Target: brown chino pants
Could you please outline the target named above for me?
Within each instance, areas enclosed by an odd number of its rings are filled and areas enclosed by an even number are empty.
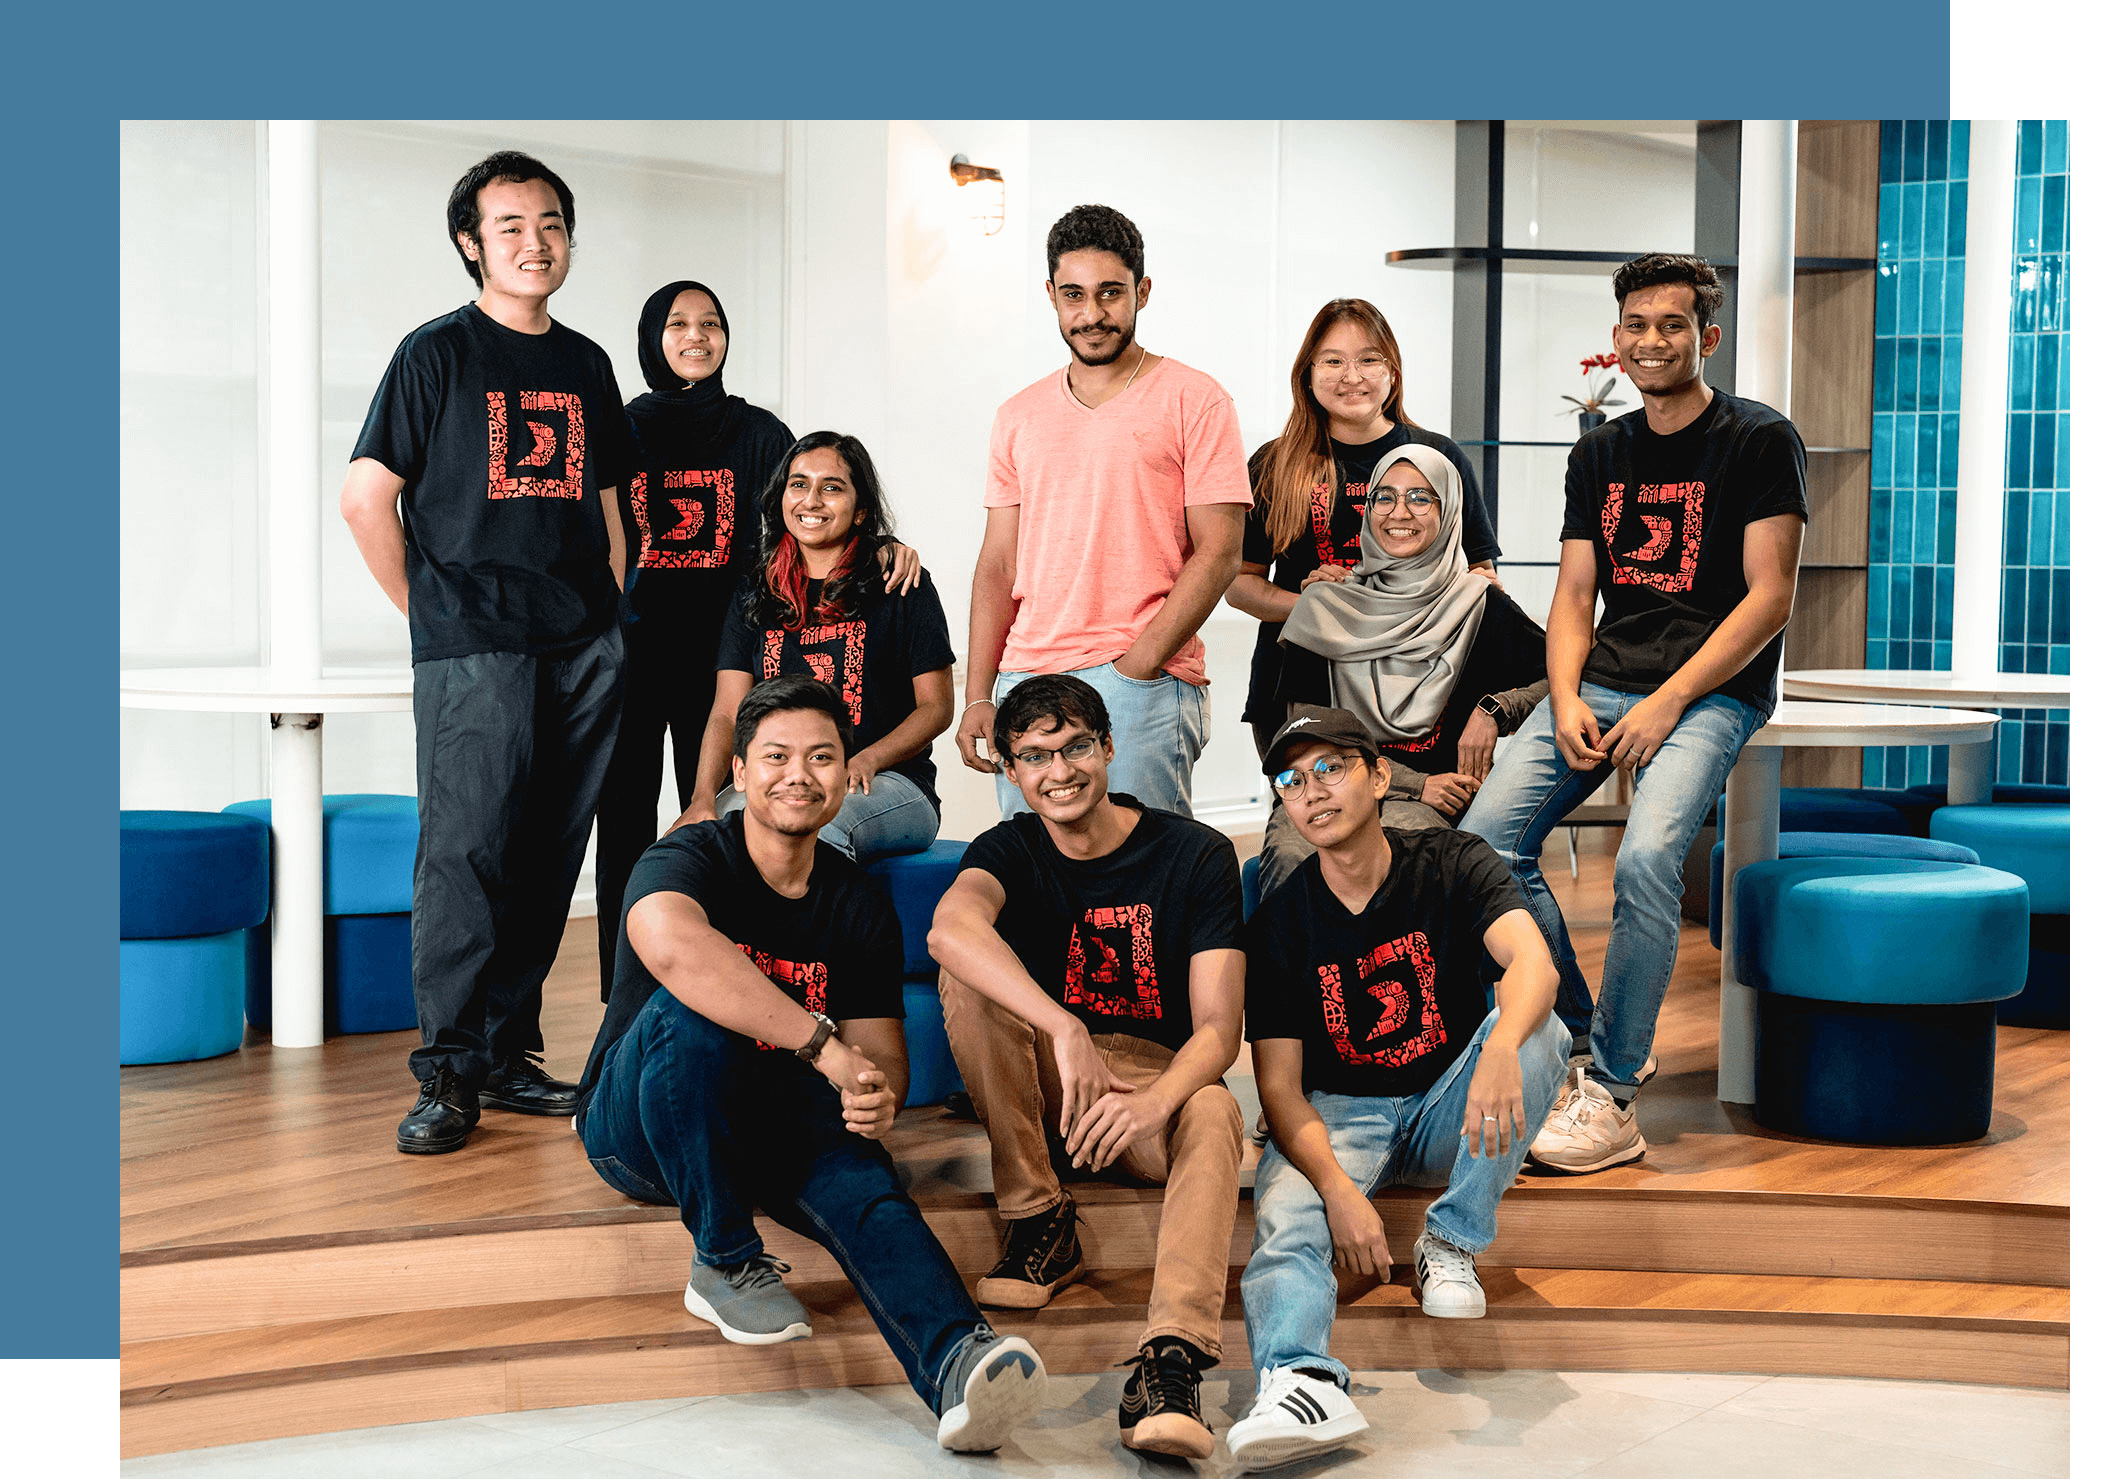
[[[1113,1164],[1132,1176],[1166,1188],[1144,1341],[1161,1336],[1180,1336],[1214,1359],[1222,1359],[1221,1330],[1236,1209],[1244,1123],[1236,1100],[1220,1082],[1194,1092],[1162,1130],[1125,1149]],[[1060,1206],[1066,1196],[1048,1152],[1047,1133],[1059,1133],[1061,1091],[1052,1040],[1018,1017],[943,973],[938,980],[946,1030],[962,1077],[988,1131],[998,1210],[1007,1221],[1036,1216]],[[1172,1049],[1118,1032],[1091,1039],[1110,1072],[1142,1088],[1154,1083],[1174,1058]]]

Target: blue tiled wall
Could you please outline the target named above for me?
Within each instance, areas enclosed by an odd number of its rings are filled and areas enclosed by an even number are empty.
[[[1870,668],[1941,670],[1951,666],[1968,143],[1968,123],[1919,120],[1881,123],[1866,665]],[[1946,776],[1946,748],[1874,748],[1863,751],[1864,785],[1896,787]]]
[[[2070,334],[2069,141],[2065,121],[2024,121],[2019,125],[2010,355],[2010,399],[2001,580],[1999,667],[2005,672],[2070,672],[2069,584],[2069,370]],[[2068,779],[2069,733],[2066,710],[2027,710],[2001,714],[1997,779],[2062,784]]]

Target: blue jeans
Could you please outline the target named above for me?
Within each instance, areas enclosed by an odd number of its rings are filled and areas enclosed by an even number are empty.
[[[701,1016],[659,988],[609,1054],[579,1121],[591,1167],[612,1187],[637,1200],[678,1207],[701,1260],[726,1267],[764,1251],[749,1211],[755,1203],[774,1221],[821,1244],[839,1263],[917,1392],[938,1411],[944,1377],[961,1344],[984,1325],[955,1268],[899,1182],[891,1157],[876,1143],[853,1135],[842,1124],[839,1095],[825,1078],[787,1052],[769,1051]]]
[[[1563,1082],[1568,1034],[1552,1012],[1518,1049],[1526,1129],[1501,1156],[1472,1156],[1463,1135],[1469,1085],[1476,1062],[1499,1017],[1493,1008],[1462,1053],[1424,1095],[1398,1098],[1341,1096],[1314,1091],[1308,1098],[1325,1123],[1337,1162],[1368,1198],[1387,1186],[1445,1186],[1426,1212],[1426,1229],[1436,1238],[1474,1254],[1495,1238],[1497,1205],[1517,1175],[1526,1151]],[[1329,1372],[1347,1389],[1349,1370],[1327,1354],[1338,1292],[1325,1205],[1316,1187],[1272,1144],[1264,1149],[1255,1180],[1255,1233],[1251,1254],[1241,1280],[1251,1365],[1258,1369],[1300,1365]]]
[[[937,810],[914,782],[897,772],[881,771],[873,777],[869,793],[855,789],[844,800],[834,819],[819,831],[819,838],[861,864],[887,856],[925,851],[936,839],[941,821]],[[727,785],[717,798],[718,817],[743,808],[746,797]]]
[[[1766,718],[1761,712],[1725,695],[1712,694],[1691,705],[1638,777],[1615,863],[1613,919],[1597,1007],[1577,963],[1561,913],[1539,867],[1543,844],[1550,831],[1605,780],[1613,768],[1604,764],[1586,772],[1571,770],[1556,745],[1550,701],[1544,698],[1503,753],[1458,826],[1488,841],[1510,867],[1551,950],[1561,979],[1556,1008],[1579,1051],[1591,1045],[1592,1075],[1622,1104],[1635,1097],[1638,1073],[1650,1054],[1658,1014],[1671,978],[1678,945],[1683,862],[1741,750]],[[1581,682],[1580,694],[1605,732],[1645,697]]]
[[[1208,740],[1210,718],[1208,690],[1165,674],[1147,681],[1124,677],[1109,663],[1068,674],[1089,683],[1100,695],[1109,712],[1115,753],[1109,769],[1109,791],[1129,793],[1147,806],[1191,816],[1191,772]],[[996,782],[999,805],[1005,820],[1029,810],[1018,787],[999,772]],[[1000,704],[1010,691],[1033,673],[999,673],[994,686],[994,699]]]

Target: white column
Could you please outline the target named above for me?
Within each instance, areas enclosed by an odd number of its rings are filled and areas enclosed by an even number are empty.
[[[300,120],[268,123],[266,189],[267,418],[264,426],[271,663],[283,681],[298,684],[321,676],[322,497],[321,229],[317,122]],[[273,1040],[276,1046],[313,1047],[323,1042],[323,856],[321,715],[289,713],[275,716],[270,752],[275,856],[273,911]]]
[[[267,377],[266,474],[272,666],[286,679],[316,678],[321,672],[321,236],[317,122],[271,121],[267,146]]]
[[[1797,159],[1797,122],[1790,119],[1742,123],[1738,284],[1732,319],[1741,338],[1734,380],[1738,395],[1762,402],[1789,416],[1791,399]]]
[[[1955,544],[1952,668],[1958,672],[1987,672],[1997,669],[2006,447],[2013,245],[2015,125],[2009,121],[1970,123]]]

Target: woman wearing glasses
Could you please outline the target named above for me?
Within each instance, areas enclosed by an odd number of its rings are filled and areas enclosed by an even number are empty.
[[[889,516],[874,465],[859,439],[827,430],[798,438],[770,477],[751,574],[733,599],[722,629],[715,694],[691,802],[676,825],[703,821],[743,806],[746,798],[735,790],[714,791],[729,770],[738,705],[757,682],[778,676],[811,674],[838,694],[849,711],[855,746],[848,760],[849,792],[837,816],[818,835],[860,863],[893,854],[922,851],[936,839],[940,812],[929,745],[953,721],[952,652],[944,613],[933,580],[892,593],[878,552],[892,542]]]
[[[1488,771],[1496,737],[1513,731],[1546,693],[1544,633],[1500,587],[1471,570],[1462,548],[1463,490],[1458,471],[1443,453],[1422,444],[1406,444],[1383,452],[1367,480],[1359,539],[1361,558],[1343,579],[1312,581],[1297,595],[1282,628],[1283,658],[1274,701],[1279,714],[1290,704],[1319,704],[1355,714],[1390,763],[1393,783],[1380,812],[1386,826],[1413,830],[1447,825],[1463,813]],[[1272,810],[1264,841],[1261,885],[1264,898],[1313,851],[1287,813],[1292,805],[1333,807],[1335,786],[1322,801],[1303,801],[1302,777],[1277,776],[1276,789],[1284,804]]]
[[[1395,446],[1412,443],[1433,449],[1451,461],[1465,494],[1460,543],[1470,568],[1493,581],[1499,546],[1471,464],[1452,439],[1414,425],[1403,412],[1401,358],[1393,331],[1377,308],[1363,299],[1336,299],[1318,310],[1302,342],[1291,370],[1292,412],[1282,435],[1258,449],[1249,464],[1256,502],[1246,525],[1241,572],[1228,591],[1229,603],[1263,622],[1254,656],[1244,719],[1253,726],[1258,752],[1286,717],[1275,698],[1281,661],[1278,637],[1300,591],[1315,582],[1344,580],[1358,560],[1363,501],[1378,457]]]

